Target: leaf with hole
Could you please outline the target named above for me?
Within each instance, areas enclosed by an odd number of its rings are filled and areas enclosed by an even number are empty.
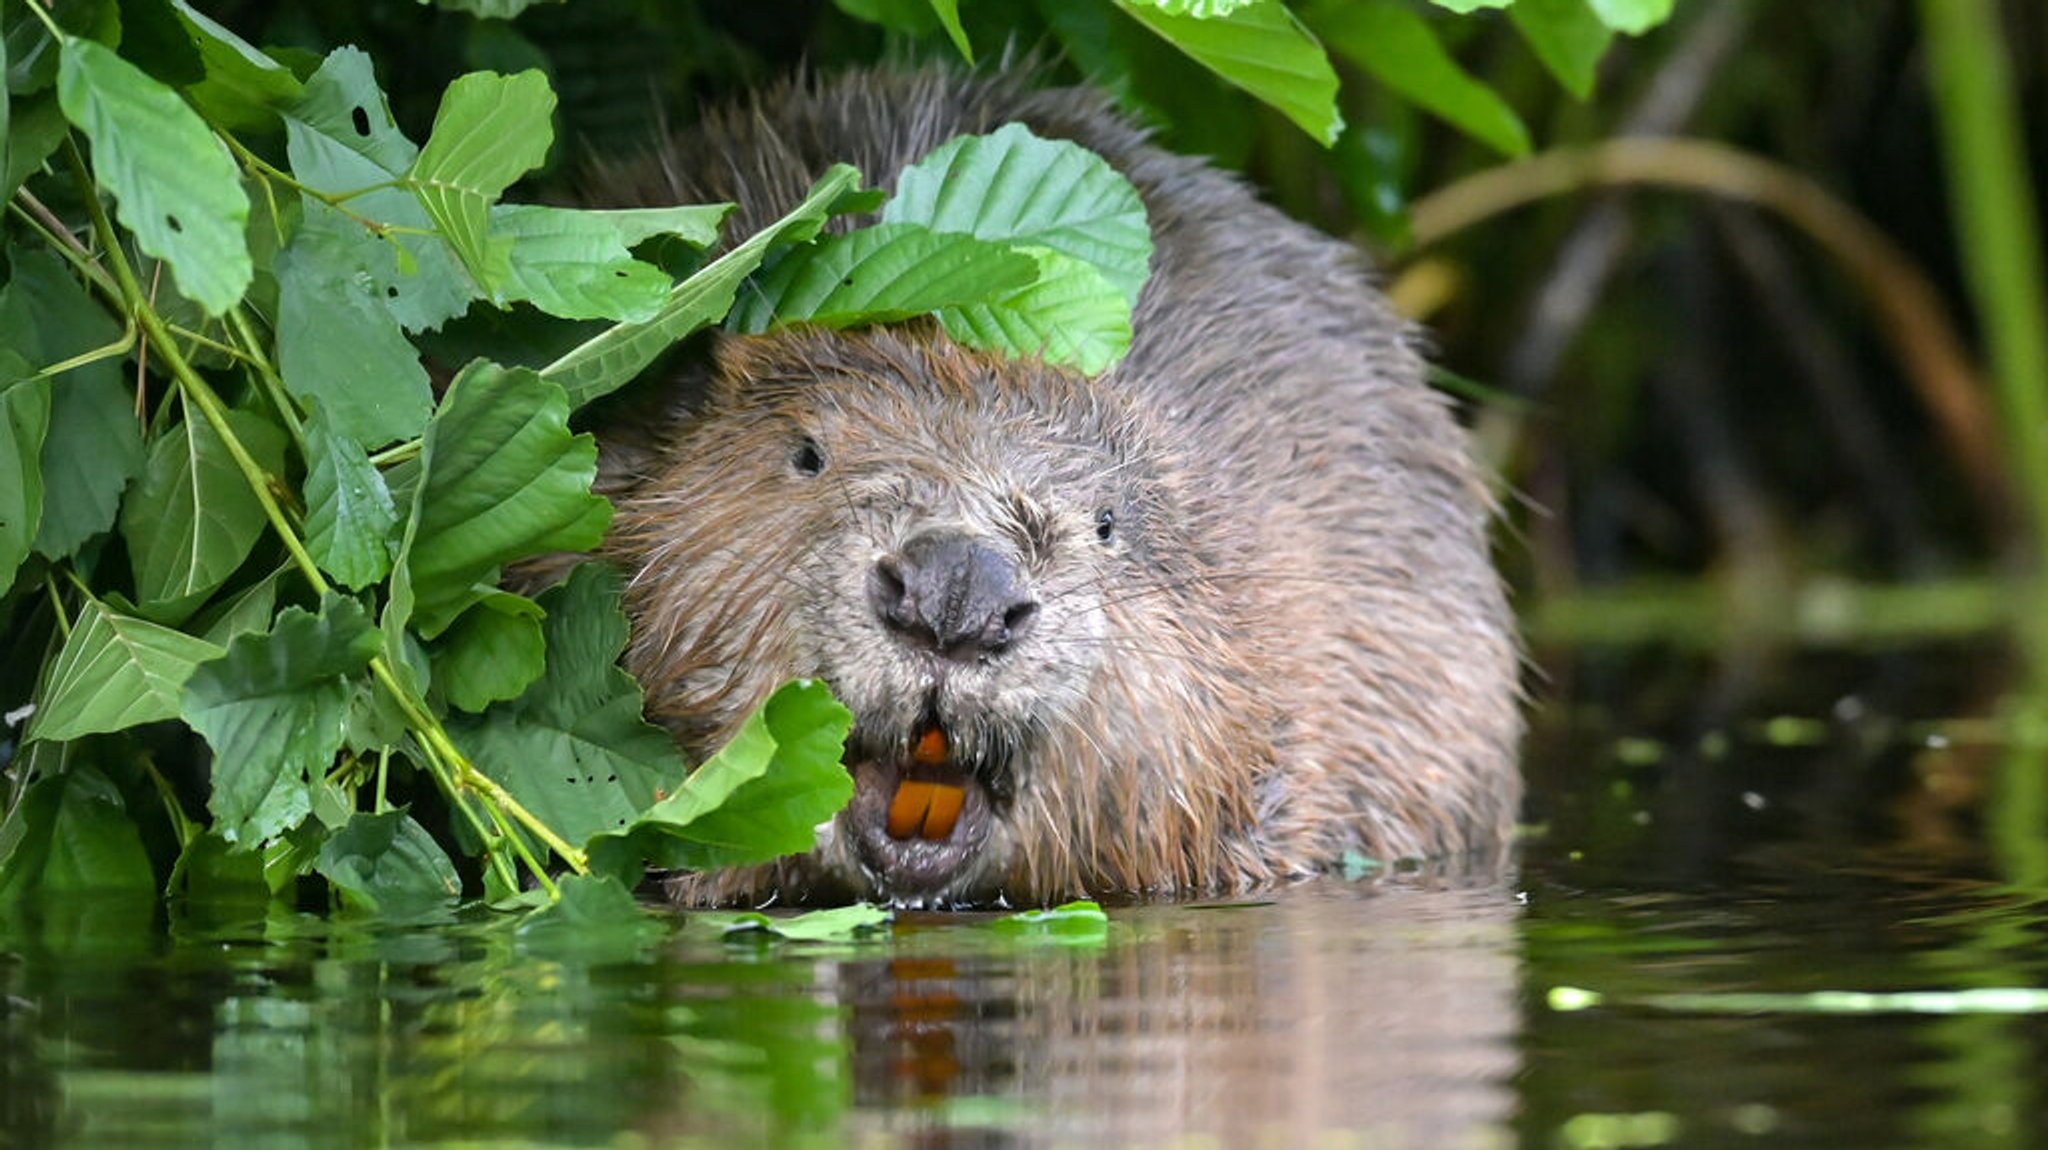
[[[176,93],[95,41],[66,35],[60,43],[58,94],[66,118],[90,139],[95,180],[115,197],[117,215],[142,250],[168,263],[179,291],[216,317],[238,302],[254,274],[244,231],[250,208],[234,162],[203,120]]]

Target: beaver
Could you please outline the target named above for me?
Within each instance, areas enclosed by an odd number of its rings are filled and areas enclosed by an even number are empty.
[[[927,320],[847,332],[794,327],[762,336],[719,335],[697,365],[674,371],[630,417],[599,421],[600,487],[617,506],[604,554],[628,573],[628,669],[645,685],[647,713],[699,758],[717,748],[786,679],[822,678],[855,715],[845,757],[856,793],[807,854],[756,867],[673,879],[671,893],[689,905],[873,899],[902,906],[1037,905],[1078,895],[1214,896],[1316,871],[1352,854],[1382,859],[1492,851],[1506,841],[1519,803],[1518,642],[1488,547],[1489,495],[1446,400],[1427,385],[1416,332],[1393,313],[1352,248],[1262,205],[1236,177],[1158,147],[1092,90],[1033,90],[1020,79],[930,71],[872,71],[788,81],[663,142],[642,164],[604,174],[605,198],[622,207],[732,200],[737,235],[788,211],[832,161],[851,161],[879,186],[944,140],[1012,123],[1092,149],[1133,182],[1148,211],[1155,247],[1126,359],[1098,378],[963,348]]]

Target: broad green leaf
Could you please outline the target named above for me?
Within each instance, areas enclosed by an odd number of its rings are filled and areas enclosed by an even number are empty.
[[[1003,297],[1031,282],[1037,267],[1029,256],[966,234],[941,234],[913,224],[883,224],[845,234],[825,237],[810,246],[794,250],[761,276],[727,320],[733,330],[753,334],[795,322],[837,327],[902,320],[945,307]]]
[[[615,663],[627,640],[627,622],[619,606],[620,584],[618,574],[600,563],[578,565],[566,580],[542,594],[545,672],[519,699],[493,707],[481,717],[450,716],[450,730],[475,763],[572,844],[581,844],[596,833],[621,828],[683,780],[684,764],[671,736],[641,719],[642,694],[638,683]]]
[[[395,125],[368,56],[354,47],[332,51],[305,86],[302,100],[285,110],[287,149],[294,178],[323,193],[348,195],[347,211],[396,230],[382,239],[361,231],[352,265],[365,272],[406,331],[433,329],[467,309],[477,290],[450,249],[433,230],[433,223],[416,197],[406,188],[391,185],[411,169],[418,151]]]
[[[535,205],[499,205],[490,209],[491,237],[510,241],[501,302],[528,301],[547,314],[573,319],[608,319],[637,322],[653,318],[665,301],[673,282],[661,269],[633,258],[618,228],[595,212]]]
[[[0,892],[0,905],[31,895],[104,895],[120,891],[155,893],[156,881],[138,830],[118,790],[98,768],[88,763],[72,762],[32,783],[0,834]]]
[[[931,8],[964,60],[970,64],[974,63],[974,54],[970,40],[961,22],[959,11],[959,0],[930,0]]]
[[[1359,65],[1388,87],[1481,142],[1508,156],[1525,156],[1530,148],[1529,134],[1517,115],[1494,91],[1465,71],[1445,50],[1427,21],[1401,0],[1324,0],[1304,10],[1304,16],[1335,52]]]
[[[729,743],[694,771],[676,792],[644,812],[631,826],[591,842],[592,865],[616,872],[627,859],[652,858],[662,866],[701,869],[763,862],[812,849],[817,827],[838,812],[852,795],[853,781],[840,760],[852,716],[819,682],[801,681],[783,686],[749,719]]]
[[[237,303],[251,282],[252,266],[243,230],[250,210],[235,164],[202,119],[175,93],[99,43],[67,35],[60,44],[59,99],[67,119],[91,140],[95,179],[116,198],[117,214],[142,250],[167,262],[179,291],[215,316]]]
[[[266,527],[265,515],[246,478],[207,419],[191,410],[185,418],[150,445],[142,475],[122,506],[119,525],[128,545],[139,604],[154,617],[181,620],[198,601],[225,581],[249,554]],[[251,413],[227,411],[228,426],[263,468],[274,476],[283,471],[284,432]]]
[[[21,564],[28,556],[39,531],[43,508],[44,485],[40,459],[51,415],[50,380],[35,377],[35,369],[16,352],[0,346],[0,593],[11,587]]]
[[[559,880],[559,899],[520,920],[516,933],[521,946],[544,954],[605,955],[625,960],[665,937],[668,926],[642,906],[622,882],[608,876],[570,875]]]
[[[1153,32],[1226,81],[1279,110],[1321,144],[1333,143],[1344,124],[1336,105],[1337,77],[1315,36],[1278,0],[1254,0],[1223,17],[1208,19],[1172,14],[1128,0],[1116,0],[1120,8]]]
[[[514,180],[543,162],[553,138],[551,119],[556,100],[544,74],[535,69],[507,77],[485,71],[461,76],[446,89],[428,141],[414,163],[405,181],[474,279],[492,297],[503,303],[508,265],[509,241],[491,241],[488,209]]]
[[[279,580],[288,574],[294,579],[298,578],[296,570],[288,565],[209,608],[187,627],[222,648],[237,635],[250,632],[262,632],[270,629],[275,611]]]
[[[277,341],[279,368],[288,391],[317,402],[328,414],[333,431],[346,440],[370,449],[419,435],[434,403],[429,378],[375,277],[366,266],[383,246],[334,209],[308,197],[300,227],[275,261],[279,292]]]
[[[34,547],[52,559],[64,557],[113,525],[122,492],[142,467],[144,454],[141,433],[117,355],[107,355],[51,377],[50,425],[42,446],[43,512]],[[10,344],[48,366],[115,347],[123,334],[56,256],[42,249],[11,252],[14,274],[0,308]]]
[[[939,318],[947,333],[960,343],[1017,358],[1036,357],[1095,376],[1122,359],[1132,340],[1131,309],[1123,294],[1095,266],[1048,249],[1038,248],[1025,252],[1038,262],[1037,280],[990,302],[940,310]]]
[[[62,110],[53,95],[42,95],[12,102],[9,112],[9,124],[4,163],[4,184],[0,184],[0,196],[11,200],[29,176],[41,167],[61,143],[68,129]]]
[[[207,117],[232,131],[274,127],[279,110],[296,102],[303,95],[303,86],[291,71],[218,23],[193,8],[186,0],[171,0],[184,31],[197,49],[205,76],[182,90]]]
[[[306,455],[304,543],[317,564],[343,586],[356,589],[381,581],[390,571],[392,533],[398,522],[397,511],[384,480],[358,442],[339,434],[330,426],[326,406],[314,402],[302,429]]]
[[[1201,19],[1213,19],[1227,16],[1258,1],[1256,0],[1130,0],[1133,6],[1152,8],[1169,15],[1191,17]],[[1510,3],[1514,0],[1490,0],[1495,4]],[[1440,3],[1458,3],[1460,0],[1436,0]],[[1489,0],[1464,0],[1467,2],[1487,3]]]
[[[1613,33],[1585,0],[1519,0],[1509,12],[1512,21],[1541,62],[1565,88],[1582,101],[1591,97],[1597,77],[1597,65],[1611,43]]]
[[[177,717],[184,685],[199,664],[223,655],[222,646],[113,610],[96,600],[88,600],[76,615],[71,632],[49,670],[41,700],[26,732],[28,738],[61,741]]]
[[[526,369],[507,369],[479,361],[459,373],[427,427],[397,575],[412,598],[411,621],[423,637],[432,638],[493,587],[503,564],[553,551],[582,551],[597,546],[609,521],[610,505],[590,491],[596,472],[596,447],[591,435],[568,432],[568,403],[560,388]]]
[[[1072,142],[1041,139],[1022,124],[1009,124],[988,135],[959,137],[940,146],[898,175],[895,192],[882,210],[882,223],[918,224],[940,233],[964,233],[1017,247],[1044,247],[1094,266],[1134,308],[1149,271],[1152,242],[1144,205],[1135,188],[1100,156]]]
[[[691,915],[690,923],[710,926],[727,935],[761,932],[786,940],[804,942],[846,942],[873,935],[894,920],[893,911],[865,903],[856,903],[848,906],[773,916],[756,911],[731,913],[701,912]]]
[[[330,593],[317,615],[294,607],[281,612],[269,634],[237,636],[219,658],[199,665],[187,682],[181,708],[184,720],[204,737],[214,752],[209,809],[215,817],[215,830],[231,843],[248,846],[271,839],[301,822],[312,810],[309,777],[328,769],[342,745],[350,688],[347,677],[361,672],[382,644],[359,603]]]
[[[314,869],[331,883],[346,904],[365,911],[402,916],[451,905],[461,894],[461,884],[452,860],[427,831],[403,809],[374,814],[357,812],[321,846]]]
[[[165,895],[181,903],[181,910],[188,914],[195,909],[207,909],[244,918],[269,903],[272,893],[265,877],[264,854],[238,849],[211,831],[194,836],[181,850],[165,887]]]
[[[481,712],[492,703],[518,698],[544,671],[545,644],[541,609],[530,600],[511,593],[493,594],[457,618],[434,651],[434,682],[444,690],[451,705],[463,711]]]
[[[1020,940],[1040,940],[1068,944],[1091,945],[1105,941],[1108,933],[1108,919],[1098,904],[1091,900],[1076,900],[1052,908],[1026,911],[1006,916],[990,924],[988,929],[997,934]]]
[[[861,182],[859,170],[840,163],[827,171],[795,209],[732,249],[673,289],[658,314],[644,323],[624,323],[609,329],[546,366],[541,376],[560,385],[568,395],[572,410],[623,386],[672,344],[726,317],[740,283],[758,267],[767,253],[777,246],[802,243],[817,235],[835,206]]]
[[[1505,9],[1515,4],[1518,0],[1430,0],[1436,5],[1459,14],[1468,14],[1475,11],[1489,9]]]
[[[1588,0],[1592,8],[1602,21],[1614,30],[1631,35],[1640,35],[1666,22],[1672,13],[1675,0]]]

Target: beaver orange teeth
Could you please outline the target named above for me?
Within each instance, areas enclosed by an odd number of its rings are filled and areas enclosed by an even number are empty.
[[[900,783],[892,800],[887,819],[887,832],[893,838],[899,840],[906,839],[919,832],[927,816],[936,784],[922,780],[906,779]]]
[[[891,803],[886,824],[889,836],[901,841],[916,835],[930,841],[940,841],[949,837],[964,804],[965,792],[961,786],[907,778],[900,783]]]
[[[914,763],[927,766],[936,766],[945,762],[949,754],[949,749],[947,737],[943,729],[935,725],[926,729],[914,745],[911,756]]]
[[[931,787],[930,805],[923,819],[922,836],[929,841],[941,841],[949,836],[960,814],[965,798],[965,788],[943,783],[933,783]]]

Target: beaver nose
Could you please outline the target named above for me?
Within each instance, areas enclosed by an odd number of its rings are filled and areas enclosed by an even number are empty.
[[[897,553],[881,558],[872,569],[868,585],[871,605],[882,622],[904,640],[959,662],[972,662],[1002,653],[1026,631],[1039,611],[1018,564],[1003,553],[962,533],[934,531],[914,536]]]

